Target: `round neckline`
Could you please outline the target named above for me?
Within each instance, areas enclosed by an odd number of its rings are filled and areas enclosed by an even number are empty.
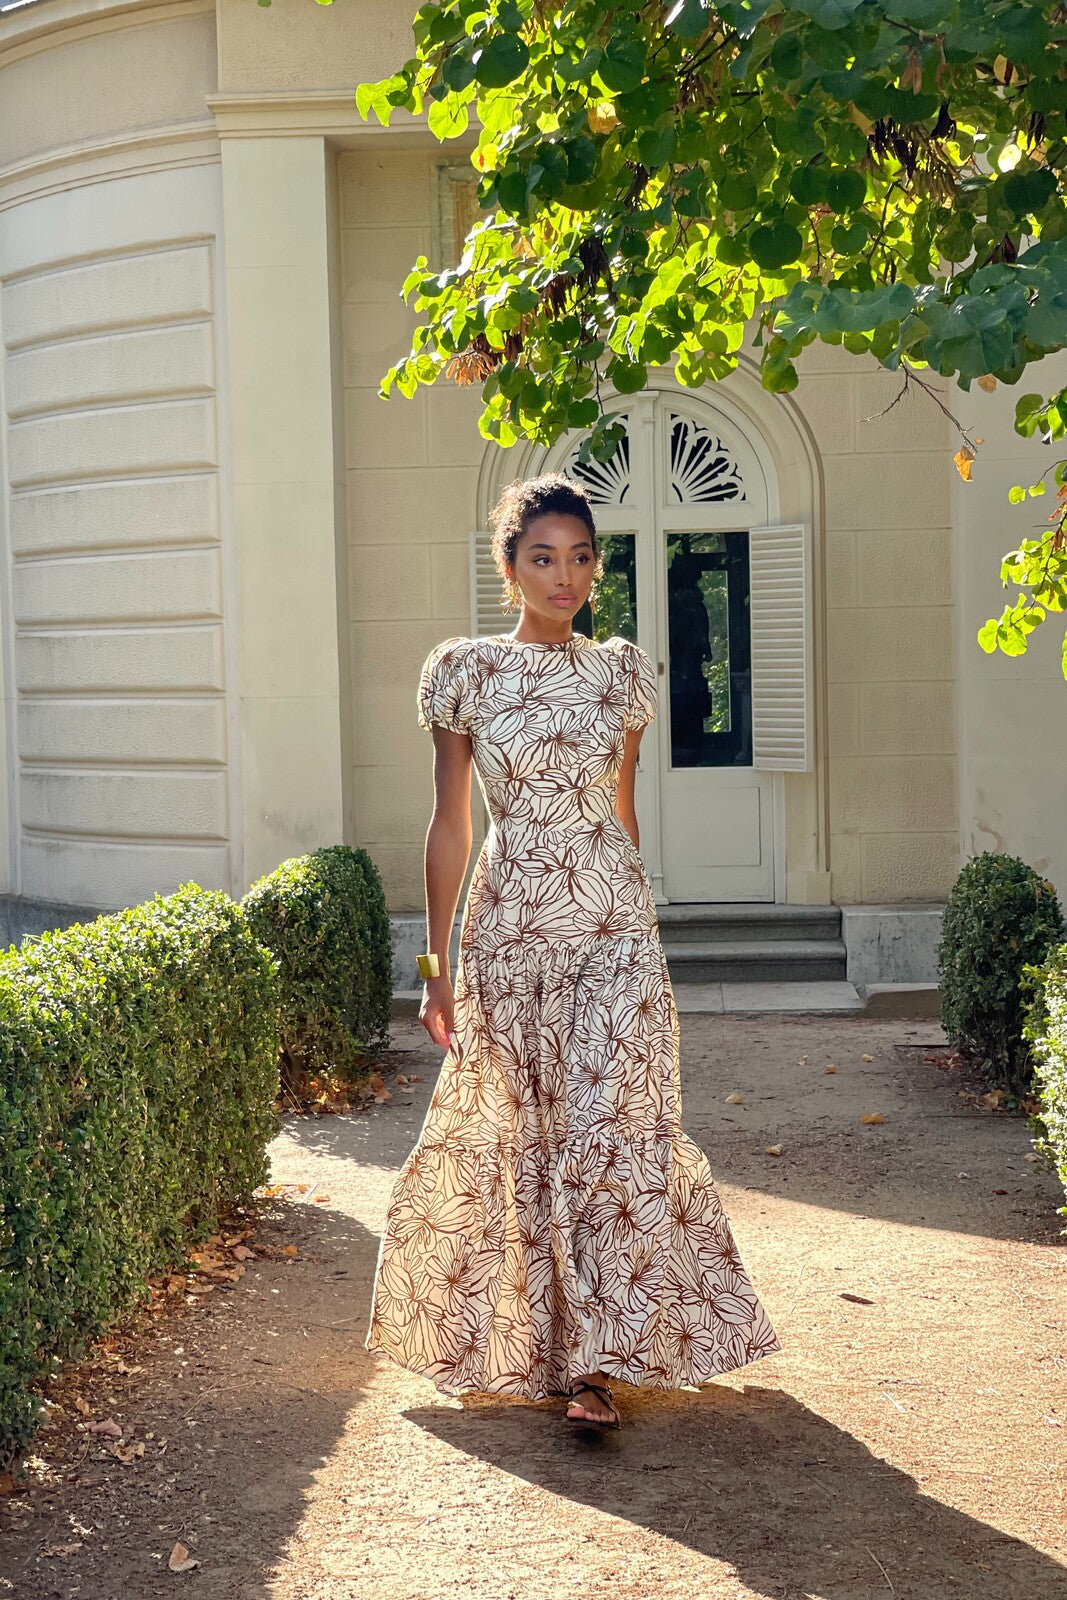
[[[521,648],[541,650],[560,650],[580,644],[587,646],[593,643],[585,634],[576,633],[566,640],[550,642],[520,640],[509,634],[505,633],[493,637],[496,641],[505,642]]]

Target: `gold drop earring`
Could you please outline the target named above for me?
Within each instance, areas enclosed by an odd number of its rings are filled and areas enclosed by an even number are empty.
[[[522,595],[520,587],[512,576],[505,577],[503,588],[503,595],[501,609],[507,612],[521,609]]]

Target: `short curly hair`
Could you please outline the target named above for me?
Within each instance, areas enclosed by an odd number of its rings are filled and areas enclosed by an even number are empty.
[[[561,473],[547,473],[537,477],[512,482],[504,488],[489,517],[494,561],[501,577],[506,577],[508,566],[513,565],[518,542],[532,520],[544,515],[570,515],[581,521],[588,529],[598,569],[600,565],[600,552],[595,525],[588,497],[581,486]]]

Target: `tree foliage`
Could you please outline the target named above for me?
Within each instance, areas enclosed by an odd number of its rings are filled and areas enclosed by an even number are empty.
[[[678,381],[693,387],[729,375],[751,334],[765,387],[780,394],[797,386],[799,353],[816,339],[868,356],[920,387],[932,371],[960,384],[1016,383],[1031,363],[1067,345],[1067,7],[1041,0],[672,0],[429,0],[414,16],[415,55],[387,79],[358,88],[357,107],[387,124],[395,107],[424,115],[439,140],[461,137],[475,117],[479,203],[487,215],[470,230],[461,262],[438,272],[421,256],[403,287],[421,317],[410,351],[382,380],[406,395],[444,375],[483,387],[482,434],[506,446],[522,435],[548,445],[570,428],[588,430],[586,452],[606,459],[618,438],[609,398],[644,388],[649,368],[673,361]],[[984,647],[1018,653],[1044,614],[1067,606],[1063,493],[1046,533],[1006,558],[1003,576],[1021,592],[981,634]],[[1067,393],[1028,396],[1019,406],[1019,432],[1059,439],[1067,421]],[[956,464],[967,478],[980,442],[964,435]]]

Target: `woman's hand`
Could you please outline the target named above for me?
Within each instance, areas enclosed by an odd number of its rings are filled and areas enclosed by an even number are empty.
[[[451,978],[443,974],[435,978],[427,979],[424,984],[424,992],[419,1014],[419,1019],[435,1043],[444,1049],[448,1049],[454,1024],[454,1000]]]

